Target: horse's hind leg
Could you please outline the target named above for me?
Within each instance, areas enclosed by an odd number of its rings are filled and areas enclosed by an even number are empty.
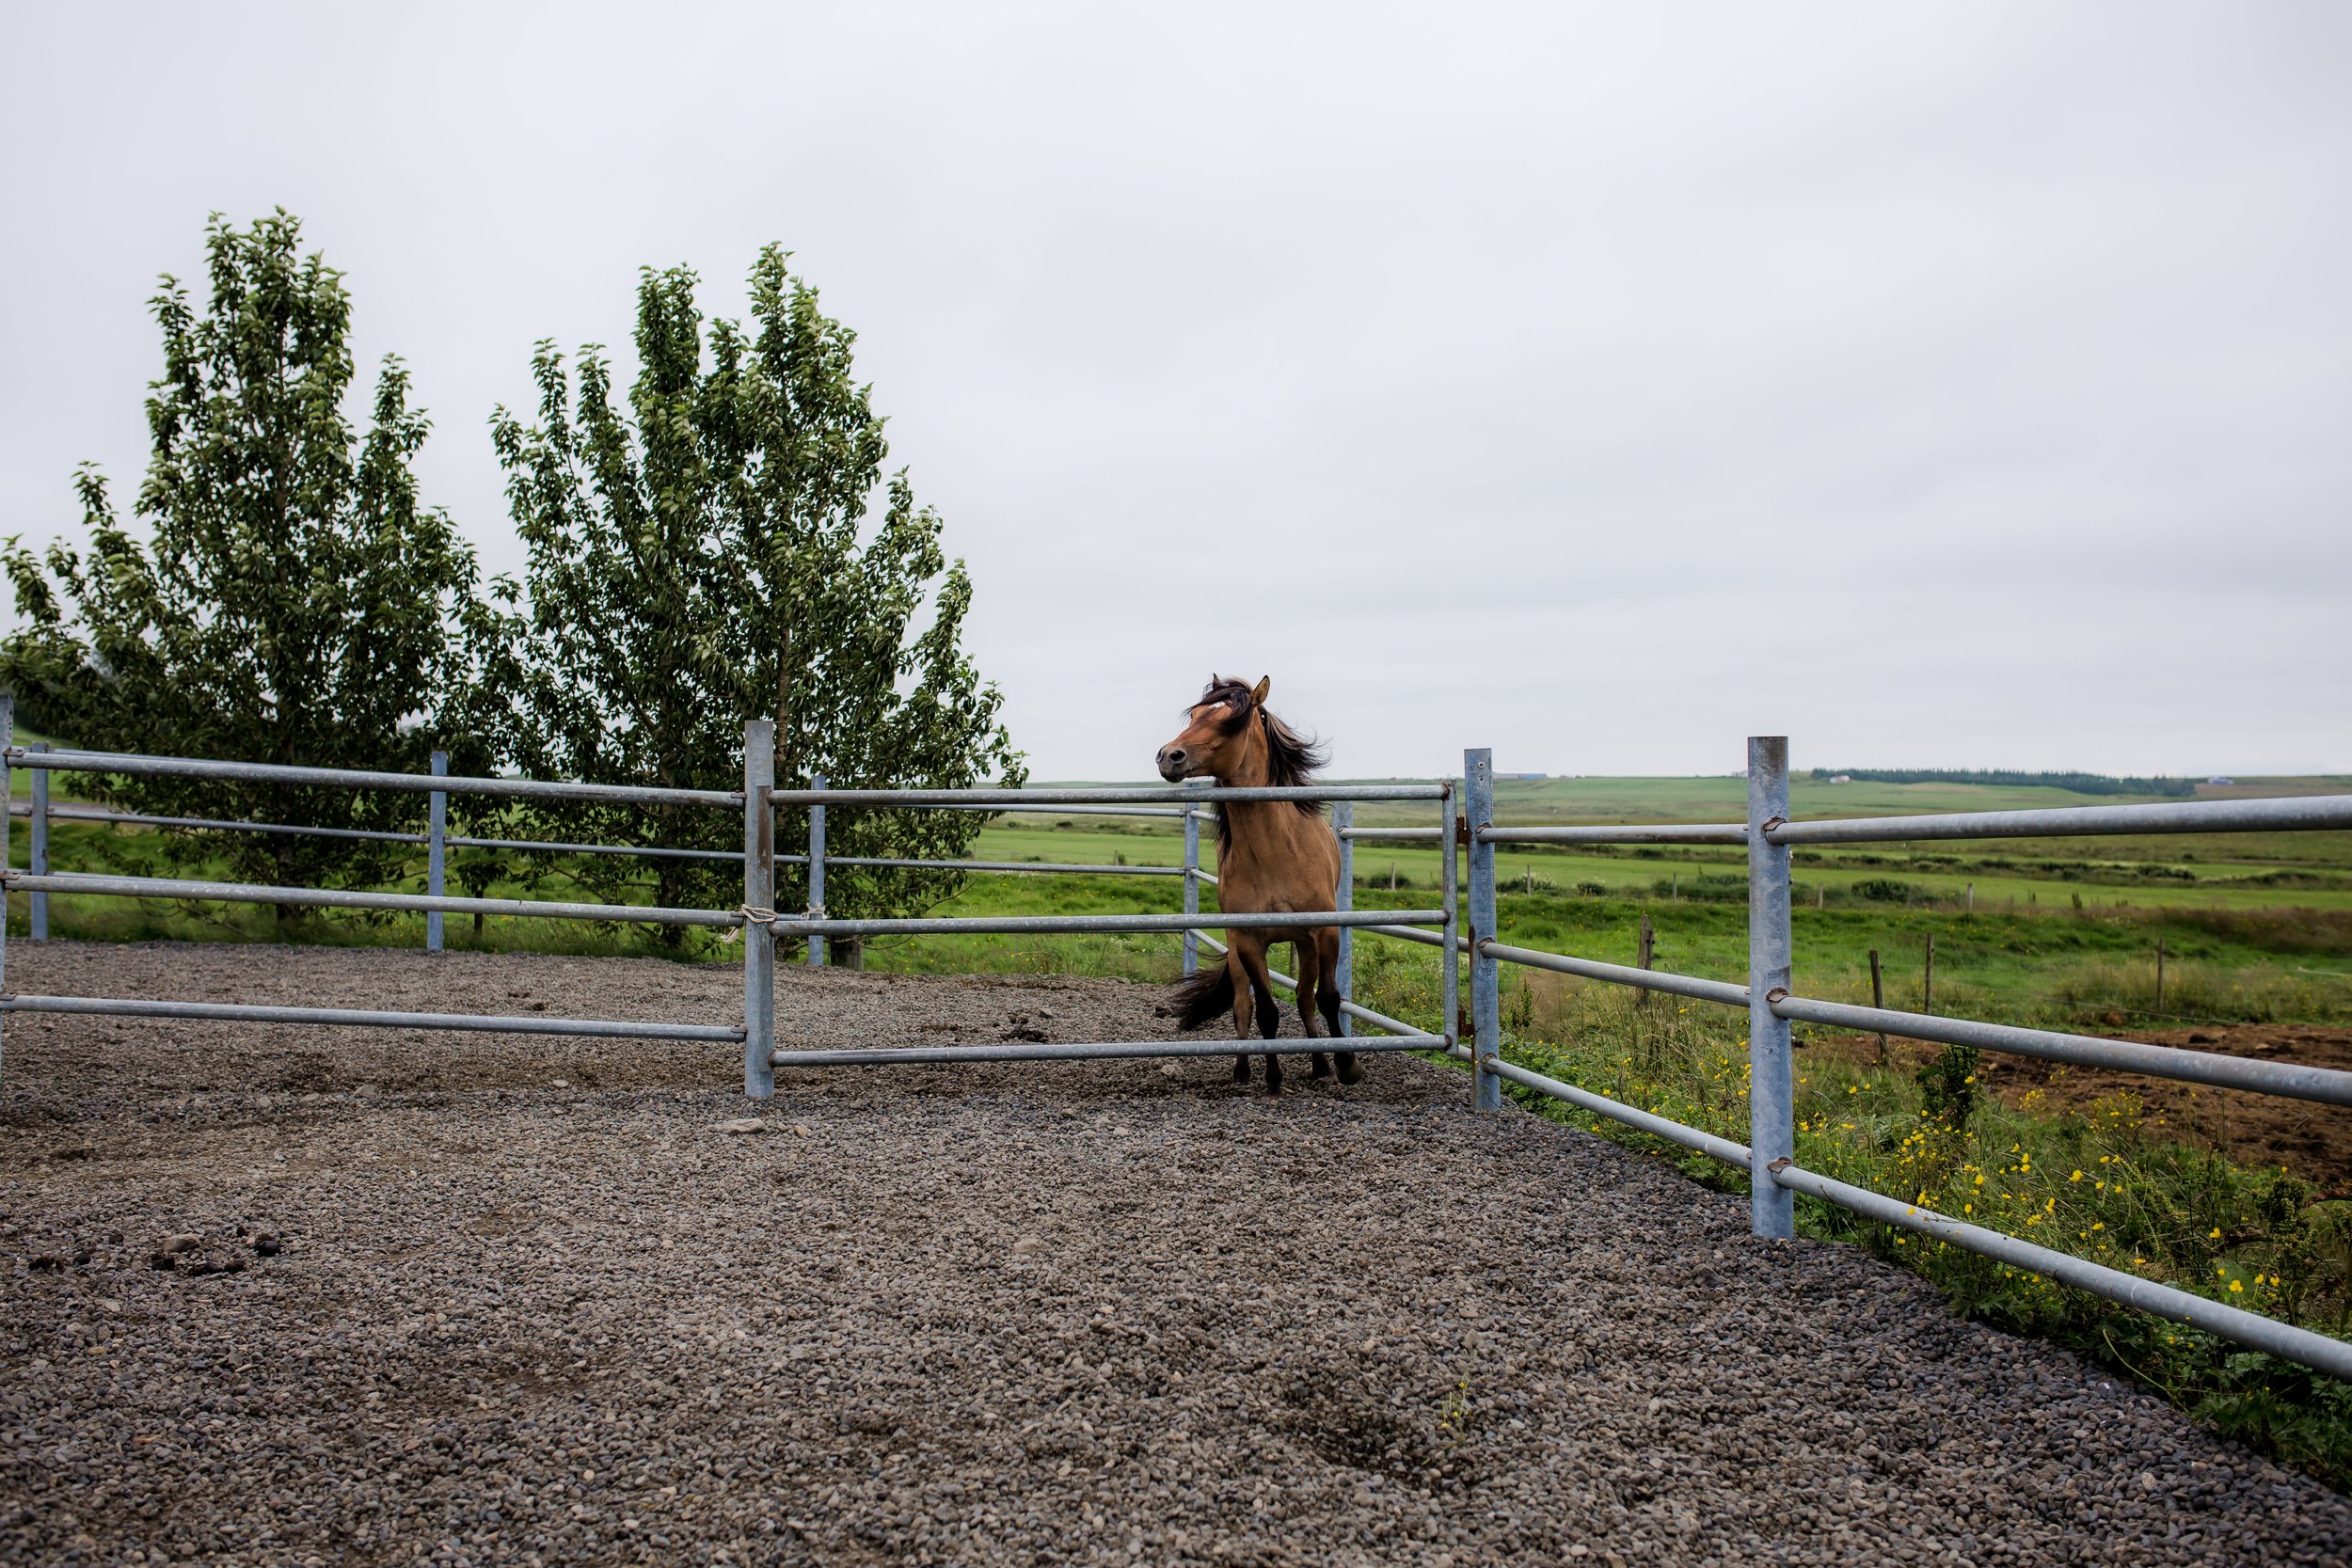
[[[1316,1004],[1327,1026],[1327,1033],[1335,1038],[1343,1037],[1341,1006],[1342,1000],[1337,982],[1339,931],[1336,927],[1321,929],[1315,934],[1320,983],[1315,991]],[[1343,1050],[1336,1053],[1339,1081],[1346,1085],[1362,1081],[1363,1073],[1356,1053]]]

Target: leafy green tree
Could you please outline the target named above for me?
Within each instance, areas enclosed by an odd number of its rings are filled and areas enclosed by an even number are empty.
[[[476,560],[443,512],[421,506],[411,465],[429,430],[423,412],[408,407],[409,375],[396,356],[383,361],[364,441],[342,413],[353,374],[350,299],[340,274],[300,248],[299,221],[280,211],[240,230],[215,215],[206,236],[211,301],[202,316],[168,274],[151,305],[164,337],[165,369],[146,403],[153,451],[135,511],[150,528],[144,540],[119,518],[102,474],[86,464],[75,476],[88,540],[86,552],[56,543],[41,562],[14,538],[0,557],[24,624],[0,646],[0,671],[30,725],[83,748],[300,765],[422,771],[442,727],[460,772],[490,760],[480,739],[453,721],[498,617],[476,599]],[[161,777],[77,775],[78,787],[135,812],[385,831],[419,827],[423,797]],[[413,850],[405,845],[282,835],[181,835],[167,841],[167,858],[183,864],[225,856],[238,877],[287,885],[381,881]]]
[[[577,392],[553,344],[542,341],[534,359],[540,420],[528,429],[501,407],[492,423],[514,517],[529,552],[529,610],[516,669],[490,689],[511,693],[504,732],[526,772],[592,781],[711,788],[740,787],[743,721],[763,715],[777,720],[779,783],[823,774],[833,785],[954,787],[1026,776],[998,716],[1000,694],[980,678],[960,643],[972,587],[962,563],[944,558],[937,515],[916,505],[904,470],[883,479],[883,423],[852,374],[852,333],[820,312],[817,293],[787,269],[787,252],[770,245],[750,271],[752,330],[722,319],[705,328],[691,271],[645,272],[640,285],[636,345],[641,366],[625,411],[614,404],[610,365],[594,344],[576,356]],[[839,811],[828,819],[831,852],[849,856],[940,859],[964,854],[983,823],[976,813]],[[611,840],[739,848],[740,822],[720,812],[566,805],[549,814],[550,826]],[[830,869],[827,908],[839,914],[883,914],[929,905],[961,886],[954,872]],[[658,901],[731,906],[740,895],[739,870],[716,862],[653,862]],[[610,896],[645,872],[614,857],[580,869]],[[779,908],[805,899],[804,872],[779,871]],[[791,847],[806,817],[784,813],[779,843]]]

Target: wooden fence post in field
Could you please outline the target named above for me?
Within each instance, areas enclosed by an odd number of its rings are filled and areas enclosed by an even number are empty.
[[[2156,958],[2154,1011],[2159,1014],[2163,1013],[2164,1004],[2166,949],[2164,938],[2159,937],[2156,945]]]
[[[1872,990],[1872,1005],[1874,1008],[1883,1009],[1883,979],[1879,949],[1867,950]],[[1882,1067],[1885,1065],[1887,1053],[1887,1037],[1883,1032],[1877,1036],[1877,1063]]]
[[[1641,918],[1638,940],[1638,967],[1645,971],[1654,968],[1654,932],[1651,917],[1645,911]],[[1646,1006],[1650,1003],[1652,992],[1646,988],[1638,988],[1637,992],[1637,1006]]]
[[[1923,1013],[1932,1013],[1932,989],[1934,948],[1933,933],[1930,932],[1926,939],[1921,1009]]]
[[[1973,912],[1973,882],[1968,882],[1966,886],[1965,896],[1965,908],[1968,912]]]

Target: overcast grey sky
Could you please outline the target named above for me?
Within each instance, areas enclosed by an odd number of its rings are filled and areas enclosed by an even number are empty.
[[[1796,764],[2352,772],[2352,7],[2108,4],[1333,8],[11,6],[0,101],[0,532],[74,532],[73,465],[98,459],[128,497],[146,458],[141,397],[160,356],[145,303],[161,270],[199,279],[203,219],[290,208],[354,289],[362,362],[401,352],[437,424],[421,471],[494,571],[520,565],[485,424],[496,403],[528,406],[533,341],[627,342],[639,264],[691,263],[727,315],[757,245],[782,240],[859,341],[895,449],[977,582],[970,640],[1040,777],[1137,777],[1209,672],[1274,676],[1276,708],[1331,737],[1341,771],[1431,773],[1484,744],[1509,771],[1733,772],[1749,732],[1788,732]]]

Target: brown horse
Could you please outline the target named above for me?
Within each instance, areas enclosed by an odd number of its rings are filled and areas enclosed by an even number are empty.
[[[1308,801],[1220,802],[1218,816],[1218,900],[1223,912],[1318,911],[1335,908],[1341,863],[1338,840],[1319,803]],[[1306,1037],[1318,1037],[1314,1010],[1319,1007],[1330,1037],[1340,1037],[1337,927],[1302,926],[1228,930],[1225,964],[1183,983],[1178,1002],[1182,1027],[1190,1031],[1230,1008],[1238,1038],[1249,1039],[1252,1010],[1260,1036],[1270,1040],[1279,1034],[1279,1017],[1267,965],[1267,948],[1285,941],[1294,946],[1299,1015]],[[1305,784],[1325,760],[1320,752],[1264,708],[1271,678],[1251,687],[1213,675],[1200,699],[1187,709],[1187,727],[1157,753],[1158,770],[1169,782],[1205,775],[1229,787]],[[1353,1085],[1364,1076],[1353,1052],[1337,1052],[1339,1081]],[[1282,1073],[1279,1055],[1265,1054],[1267,1093],[1280,1092]],[[1328,1077],[1332,1068],[1318,1051],[1311,1059],[1313,1077]],[[1234,1082],[1249,1083],[1248,1056],[1236,1056]]]

